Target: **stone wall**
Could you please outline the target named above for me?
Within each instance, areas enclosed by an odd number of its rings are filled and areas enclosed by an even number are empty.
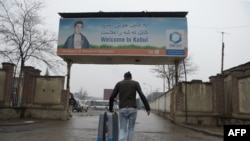
[[[0,82],[1,86],[0,95],[0,119],[23,118],[37,118],[54,119],[58,119],[65,120],[69,118],[69,105],[68,107],[69,92],[63,89],[64,87],[64,76],[41,76],[40,73],[41,71],[32,67],[26,66],[23,69],[23,77],[21,81],[22,85],[21,98],[22,98],[21,105],[12,105],[13,96],[14,80],[14,65],[7,63],[3,63],[3,69],[0,70]]]
[[[210,82],[203,82],[198,80],[194,80],[190,82],[182,82],[177,85],[171,90],[164,95],[155,100],[150,103],[152,110],[159,114],[172,120],[175,122],[182,123],[203,125],[212,126],[221,126],[227,124],[250,124],[250,94],[249,96],[250,88],[250,62],[240,65],[236,67],[224,71],[223,74],[219,74],[210,77]],[[166,107],[162,106],[166,104]]]
[[[63,89],[64,85],[64,77],[37,77],[36,80],[35,95],[34,99],[34,103],[39,104],[60,104],[61,102],[61,90]]]
[[[250,81],[250,77],[246,77],[248,78],[242,78],[238,79],[239,93],[239,113],[246,114],[250,114],[250,93],[249,95],[250,91],[250,86],[249,88]]]

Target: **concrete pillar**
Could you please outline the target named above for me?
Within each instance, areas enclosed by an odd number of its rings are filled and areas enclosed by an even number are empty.
[[[15,65],[11,63],[2,63],[3,69],[4,70],[6,71],[5,87],[4,100],[3,98],[4,104],[5,105],[7,105],[12,106],[13,92],[14,76],[14,69]]]

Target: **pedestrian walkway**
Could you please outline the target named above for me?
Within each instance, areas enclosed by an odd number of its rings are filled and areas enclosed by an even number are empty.
[[[195,131],[204,133],[215,136],[223,137],[224,135],[223,127],[215,127],[203,126],[193,125],[181,124],[177,123],[175,124],[192,130],[196,130]],[[11,120],[4,120],[0,121],[0,126],[7,126],[22,125],[33,124],[38,122],[42,122],[41,121],[29,119],[13,119]],[[0,131],[1,133],[1,129]]]
[[[65,121],[51,120],[27,119],[4,120],[0,120],[0,137],[1,141],[35,141],[33,140],[40,141],[50,140],[73,141],[96,141],[97,135],[98,124],[99,116],[83,113],[75,113],[71,119]],[[207,127],[190,125],[180,124],[174,124],[170,121],[158,116],[153,113],[147,117],[145,111],[139,111],[135,129],[135,141],[165,141],[166,139],[172,141],[178,140],[182,140],[189,137],[189,140],[196,141],[195,139],[199,140],[204,137],[203,141],[209,140],[209,138],[214,139],[221,141],[223,138],[223,128],[219,127]],[[204,133],[204,135],[200,134],[195,134],[198,132]]]

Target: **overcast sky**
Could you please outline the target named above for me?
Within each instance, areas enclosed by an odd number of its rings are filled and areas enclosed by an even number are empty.
[[[69,12],[97,12],[101,11],[106,12],[139,12],[144,11],[155,12],[184,11],[188,12],[187,16],[188,26],[188,53],[192,58],[194,64],[198,66],[198,71],[193,75],[188,76],[188,80],[199,79],[205,82],[209,81],[209,77],[220,73],[221,65],[221,52],[222,36],[221,32],[225,32],[224,37],[225,47],[224,70],[250,61],[250,0],[153,0],[155,1],[147,0],[80,0],[45,0],[46,6],[42,13],[45,18],[46,25],[53,31],[58,32],[59,26],[59,21],[60,17],[58,13]],[[146,95],[151,91],[163,91],[163,80],[156,78],[154,74],[151,71],[152,66],[138,65],[99,65],[73,64],[71,72],[71,92],[78,92],[81,87],[88,92],[89,96],[102,96],[104,88],[112,89],[116,83],[118,81],[122,80],[124,72],[131,71],[133,78],[141,83],[142,89]]]

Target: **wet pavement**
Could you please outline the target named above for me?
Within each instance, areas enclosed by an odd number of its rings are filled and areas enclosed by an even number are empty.
[[[96,141],[97,137],[99,115],[101,111],[90,111],[86,113],[74,113],[72,117],[68,120],[64,121],[58,120],[51,120],[29,119],[22,119],[14,120],[0,121],[0,141],[59,141]],[[134,141],[177,141],[181,140],[190,141],[211,141],[209,140],[218,141],[223,141],[223,127],[207,127],[195,126],[180,124],[176,124],[172,122],[153,113],[152,112],[150,116],[146,116],[146,112],[139,110],[138,113],[135,131]]]

